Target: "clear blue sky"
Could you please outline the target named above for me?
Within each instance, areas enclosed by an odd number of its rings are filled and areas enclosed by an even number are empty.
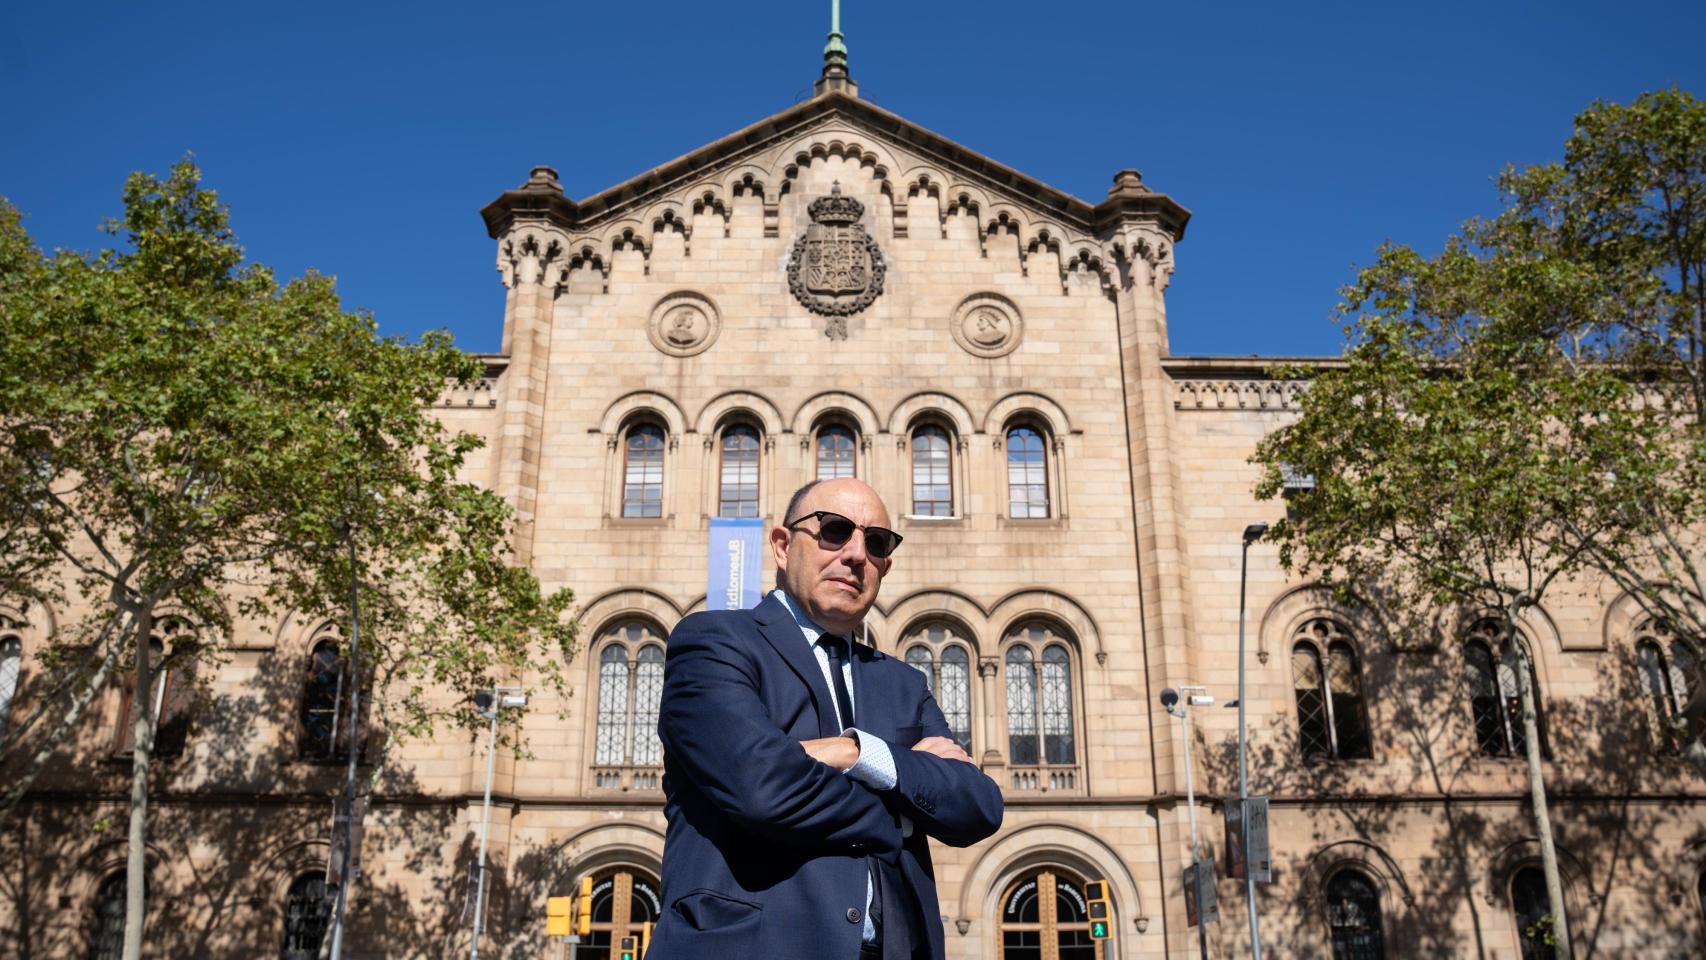
[[[76,7],[17,0],[0,7],[0,191],[30,215],[26,225],[44,247],[96,248],[100,220],[118,212],[121,181],[134,168],[161,171],[190,150],[227,203],[249,255],[293,276],[311,267],[336,275],[347,303],[373,309],[387,334],[447,326],[466,350],[497,348],[503,295],[477,209],[541,162],[557,166],[570,195],[581,198],[803,99],[818,71],[829,2],[484,4],[90,2]],[[1557,158],[1574,113],[1596,98],[1623,100],[1672,82],[1706,96],[1706,2],[1250,3],[916,3],[846,0],[843,23],[860,92],[874,103],[1092,202],[1126,165],[1194,211],[1168,303],[1175,354],[1335,354],[1342,339],[1329,317],[1339,289],[1388,237],[1432,250],[1463,217],[1495,209],[1490,177],[1504,164]]]

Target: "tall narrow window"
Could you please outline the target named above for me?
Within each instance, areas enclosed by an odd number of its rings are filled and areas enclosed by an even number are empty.
[[[281,960],[315,960],[319,957],[323,941],[332,916],[332,900],[328,897],[324,871],[317,870],[298,876],[289,889],[285,907],[285,929]]]
[[[760,442],[757,428],[744,424],[734,424],[722,431],[721,450],[719,517],[755,518],[759,516],[759,458]]]
[[[821,428],[817,434],[816,455],[816,479],[823,480],[855,476],[855,434],[850,428],[836,423]]]
[[[1006,891],[1002,900],[999,929],[1001,941],[1001,960],[1097,960],[1100,954],[1096,943],[1089,934],[1088,902],[1084,896],[1082,882],[1059,868],[1046,868],[1037,873],[1024,876]]]
[[[1006,438],[1008,491],[1010,516],[1014,518],[1047,518],[1049,514],[1046,450],[1043,436],[1030,427],[1016,427],[1008,431]]]
[[[1527,747],[1521,700],[1521,675],[1526,673],[1534,701],[1542,754],[1547,750],[1540,688],[1527,650],[1519,639],[1505,640],[1498,622],[1487,620],[1473,627],[1465,644],[1465,656],[1473,717],[1479,752],[1489,756],[1525,756]]]
[[[662,516],[664,433],[661,427],[651,424],[637,424],[629,430],[625,442],[622,517],[627,518],[656,518]]]
[[[1557,955],[1554,947],[1546,943],[1547,919],[1553,915],[1543,872],[1538,866],[1526,866],[1516,872],[1511,881],[1511,903],[1522,960],[1553,960]]]
[[[298,751],[303,758],[330,760],[348,756],[342,747],[348,743],[347,706],[348,660],[342,655],[340,639],[334,636],[323,636],[316,640],[309,655],[300,711],[302,734]]]
[[[1006,652],[1009,750],[1009,762],[1014,765],[1037,764],[1070,765],[1076,762],[1070,653],[1048,626],[1034,623],[1020,628]]]
[[[1671,638],[1667,629],[1649,623],[1636,643],[1637,661],[1643,683],[1648,692],[1649,720],[1660,749],[1679,750],[1686,741],[1687,726],[1682,714],[1690,695],[1689,685],[1693,671],[1694,658],[1686,644]]]
[[[88,960],[120,960],[123,954],[127,888],[126,872],[118,871],[107,877],[98,888],[91,918]]]
[[[1328,883],[1326,892],[1328,916],[1333,954],[1333,960],[1385,960],[1380,902],[1377,888],[1366,876],[1355,870],[1345,869],[1335,874]]]
[[[633,768],[654,768],[661,764],[661,745],[657,731],[663,677],[664,651],[660,632],[644,621],[628,621],[605,633],[598,660],[598,708],[594,754],[594,784],[603,789],[654,789],[657,784],[654,769],[636,775]]]
[[[5,732],[11,704],[15,697],[21,674],[22,650],[21,625],[0,614],[0,735]]]
[[[166,617],[157,621],[155,631],[149,639],[151,684],[144,705],[153,724],[153,756],[162,759],[178,757],[186,745],[190,722],[193,691],[192,655],[195,637],[187,622],[178,617]],[[121,702],[118,729],[115,734],[115,752],[127,756],[135,750],[135,719],[132,715],[137,696],[135,670],[128,677]]]
[[[1305,757],[1364,758],[1370,756],[1370,746],[1360,685],[1360,673],[1355,652],[1337,623],[1326,619],[1317,619],[1305,623],[1294,640],[1293,652],[1294,692],[1298,718],[1300,749]]]
[[[928,679],[931,691],[949,726],[953,738],[968,754],[971,748],[970,725],[970,659],[964,639],[951,627],[938,622],[928,624],[913,632],[903,643],[910,643],[904,654],[905,661],[919,671]]]
[[[939,426],[930,425],[917,428],[912,435],[912,514],[918,516],[951,516],[953,512],[951,470],[951,444],[948,432]]]

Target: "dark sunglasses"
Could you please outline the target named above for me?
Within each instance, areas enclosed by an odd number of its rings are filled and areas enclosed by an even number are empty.
[[[873,557],[881,559],[889,557],[904,539],[901,535],[885,528],[872,526],[862,527],[845,517],[829,511],[816,511],[805,514],[784,526],[792,532],[804,521],[814,519],[820,520],[818,531],[803,531],[817,538],[823,547],[837,549],[845,545],[851,538],[855,530],[863,529],[866,551]]]

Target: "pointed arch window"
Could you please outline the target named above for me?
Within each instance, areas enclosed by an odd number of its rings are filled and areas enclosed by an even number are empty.
[[[1543,871],[1537,864],[1521,867],[1512,877],[1510,889],[1511,905],[1522,960],[1553,960],[1557,955],[1555,948],[1545,942],[1546,918],[1553,916]]]
[[[1009,515],[1014,518],[1047,518],[1050,514],[1046,443],[1043,434],[1031,426],[1017,426],[1008,430],[1006,436],[1007,481],[1009,497]]]
[[[661,632],[647,621],[631,621],[619,624],[604,634],[598,657],[598,711],[594,757],[594,785],[604,789],[655,789],[659,786],[656,769],[661,765],[662,750],[657,731],[665,655]]]
[[[924,425],[913,430],[911,438],[912,464],[912,514],[916,516],[953,516],[952,451],[951,439],[947,430],[938,425]]]
[[[754,518],[759,517],[759,478],[760,438],[758,430],[749,424],[737,423],[724,428],[720,448],[719,517]]]
[[[1334,874],[1328,882],[1326,892],[1328,919],[1334,960],[1385,960],[1380,900],[1377,887],[1367,876],[1357,870],[1345,869]]]
[[[352,739],[365,754],[365,722],[359,722],[352,715],[352,690],[350,682],[350,666],[342,635],[329,625],[316,634],[311,643],[305,671],[299,712],[300,734],[298,753],[304,760],[335,761],[347,760]],[[364,678],[363,695],[360,700],[361,721],[365,721],[370,712],[370,679]]]
[[[653,423],[642,422],[630,427],[625,438],[624,453],[622,517],[627,518],[657,518],[662,516],[663,468],[665,440],[663,428]]]
[[[285,931],[281,956],[283,960],[315,960],[319,957],[323,941],[332,917],[332,901],[328,896],[324,870],[316,870],[298,876],[288,890],[285,907]]]
[[[931,691],[943,713],[955,741],[969,754],[971,750],[970,708],[971,686],[970,682],[971,662],[967,641],[951,626],[937,621],[918,628],[906,640],[905,661],[923,674],[929,681]]]
[[[816,436],[816,479],[824,480],[856,476],[856,435],[850,427],[836,422],[821,427]]]
[[[1526,739],[1521,700],[1520,671],[1527,673],[1533,697],[1542,754],[1547,753],[1541,692],[1528,651],[1518,637],[1506,642],[1497,621],[1485,620],[1471,628],[1464,651],[1472,714],[1479,752],[1487,756],[1521,757],[1526,754]]]
[[[155,622],[156,629],[148,641],[151,680],[150,689],[142,705],[153,724],[153,758],[170,759],[180,756],[187,742],[193,702],[193,659],[195,635],[188,622],[179,617],[164,617]],[[132,712],[137,705],[136,675],[134,670],[127,676],[114,741],[115,754],[127,756],[135,751],[135,724]]]
[[[1686,743],[1687,727],[1683,712],[1692,692],[1690,685],[1695,676],[1695,660],[1690,648],[1661,625],[1649,623],[1641,632],[1636,644],[1637,663],[1643,685],[1647,691],[1649,720],[1660,750],[1677,751]]]
[[[1100,953],[1096,941],[1091,939],[1088,906],[1081,879],[1058,867],[1047,867],[1033,874],[1024,875],[1005,891],[1001,903],[999,933],[1001,944],[1001,960],[1098,960]]]
[[[1306,757],[1341,758],[1366,758],[1370,756],[1370,745],[1356,652],[1338,624],[1328,619],[1315,619],[1304,624],[1293,640],[1294,693],[1297,710],[1301,753]]]
[[[22,657],[22,624],[0,614],[0,735],[5,732],[12,702],[15,698],[21,675]]]

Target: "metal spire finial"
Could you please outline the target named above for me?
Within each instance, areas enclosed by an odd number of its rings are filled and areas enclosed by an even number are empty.
[[[821,77],[814,85],[814,93],[820,95],[833,89],[856,96],[856,85],[850,78],[848,71],[848,52],[840,26],[840,0],[832,0],[832,20],[827,42],[823,52],[824,64]]]

